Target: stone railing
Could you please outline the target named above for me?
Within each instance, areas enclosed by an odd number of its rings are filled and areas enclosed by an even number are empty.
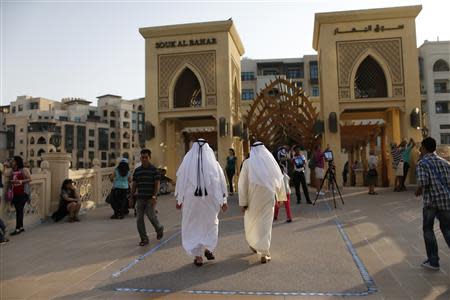
[[[61,186],[64,179],[69,178],[73,180],[80,193],[82,204],[82,209],[91,209],[105,204],[105,199],[113,186],[109,178],[115,168],[100,168],[99,163],[94,159],[94,169],[72,170],[68,169],[69,164],[67,158],[62,153],[49,153],[42,162],[40,169],[33,169],[33,174],[31,174],[30,192],[30,200],[25,207],[25,216],[24,221],[25,225],[45,220],[49,218],[53,212],[58,209]],[[4,170],[2,179],[5,187],[1,196],[0,209],[0,216],[6,223],[14,225],[15,221],[15,211],[14,206],[10,203],[6,203],[5,199],[6,187],[9,186],[9,174],[11,174],[11,169]]]

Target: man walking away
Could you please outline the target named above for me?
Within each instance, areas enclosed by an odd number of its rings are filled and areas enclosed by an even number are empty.
[[[427,259],[422,264],[422,266],[433,270],[439,270],[439,264],[438,247],[434,231],[434,221],[437,216],[442,234],[449,248],[450,248],[450,163],[437,155],[435,152],[436,148],[436,142],[432,137],[427,137],[422,142],[420,150],[422,157],[418,163],[416,168],[418,188],[417,187],[416,196],[422,195],[423,203],[423,232],[427,255]]]
[[[159,190],[160,180],[160,175],[156,167],[150,163],[151,155],[151,151],[148,149],[142,149],[140,158],[142,165],[135,169],[133,176],[133,182],[131,196],[136,195],[137,228],[141,239],[140,246],[146,246],[149,242],[145,227],[144,214],[146,215],[152,224],[157,234],[157,240],[162,239],[164,227],[160,224],[156,214],[157,195]]]

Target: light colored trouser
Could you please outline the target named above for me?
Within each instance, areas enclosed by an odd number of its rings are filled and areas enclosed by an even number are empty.
[[[144,213],[148,218],[155,229],[155,231],[156,231],[160,230],[162,226],[160,224],[155,211],[155,207],[151,204],[150,200],[151,199],[147,200],[138,199],[136,203],[137,221],[137,227],[141,240],[148,240],[148,236],[147,236],[144,217]]]

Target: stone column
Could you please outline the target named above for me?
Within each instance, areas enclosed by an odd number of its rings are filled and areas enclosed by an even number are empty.
[[[50,210],[56,209],[59,204],[59,199],[62,182],[69,177],[69,171],[71,156],[72,155],[64,153],[56,152],[42,154],[42,159],[48,162],[48,170],[50,171],[52,180],[51,181],[50,206]]]

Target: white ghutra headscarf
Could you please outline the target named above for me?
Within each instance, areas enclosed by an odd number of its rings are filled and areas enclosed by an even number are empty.
[[[185,196],[190,197],[204,197],[209,195],[218,200],[223,199],[226,195],[226,186],[223,171],[216,159],[215,154],[207,142],[203,139],[199,139],[193,143],[192,147],[186,154],[180,166],[177,171],[177,180],[175,192],[175,196],[180,204],[182,203]],[[195,193],[187,195],[187,193],[193,185],[195,188]]]
[[[273,156],[267,149],[262,142],[256,142],[251,146],[250,157],[248,158],[249,170],[249,183],[265,187],[272,191],[279,189],[283,184],[283,175],[278,164]]]

